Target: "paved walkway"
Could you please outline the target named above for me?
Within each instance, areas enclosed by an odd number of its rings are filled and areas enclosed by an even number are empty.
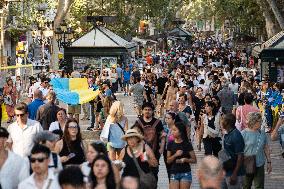
[[[266,174],[265,181],[265,188],[270,189],[283,189],[284,187],[284,160],[281,156],[280,144],[279,144],[277,140],[276,142],[270,142],[271,154],[273,171],[270,175]],[[132,125],[135,121],[137,117],[133,109],[133,103],[132,105],[133,100],[131,96],[126,96],[128,97],[123,96],[123,94],[117,94],[117,98],[123,102],[124,103],[125,113],[128,118],[129,122],[129,125]],[[163,159],[163,157],[161,157],[160,162],[160,168],[159,175],[158,188],[160,189],[164,189],[168,188],[168,180],[165,165]],[[191,188],[195,189],[199,189],[199,184],[196,177],[196,171],[197,165],[192,165],[193,181]],[[197,159],[198,163],[204,156],[204,151],[198,151],[195,144],[193,144],[194,146]]]
[[[283,189],[284,187],[284,160],[281,155],[280,145],[277,140],[275,143],[270,141],[271,155],[273,172],[270,175],[266,174],[265,179],[265,188],[270,189]],[[133,98],[128,96],[126,97],[122,95],[124,94],[119,93],[118,95],[117,93],[117,98],[123,102],[124,104],[125,113],[129,121],[129,125],[131,126],[135,121],[137,117],[133,109]],[[160,166],[158,186],[159,189],[164,189],[168,188],[168,182],[166,170],[165,165],[163,159],[163,157],[161,157],[160,162]],[[196,177],[196,169],[197,165],[192,165],[193,182],[191,188],[196,189],[200,188]],[[199,151],[196,149],[196,145],[193,144],[195,149],[195,151],[197,158],[198,163],[204,155],[204,151]],[[81,121],[80,124],[83,130],[87,128],[89,126],[89,122],[87,121]],[[61,106],[65,108],[66,106],[62,104],[60,104]],[[7,127],[7,124],[4,123],[3,126]]]

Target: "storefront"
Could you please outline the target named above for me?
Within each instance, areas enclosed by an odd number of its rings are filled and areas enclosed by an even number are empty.
[[[64,58],[68,65],[68,70],[76,70],[80,71],[84,69],[85,66],[89,65],[94,68],[99,69],[103,67],[110,67],[117,64],[126,64],[130,62],[131,57],[135,52],[136,48],[136,44],[127,41],[122,38],[109,30],[103,27],[97,26],[91,31],[72,43],[71,47],[65,48],[64,54]]]
[[[261,76],[268,75],[270,81],[280,83],[283,89],[284,87],[284,48],[266,48],[268,49],[263,49],[261,53],[260,52],[261,64]]]

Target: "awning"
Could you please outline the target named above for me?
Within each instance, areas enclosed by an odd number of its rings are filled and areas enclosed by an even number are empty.
[[[133,42],[140,43],[143,45],[147,45],[147,44],[151,43],[155,44],[159,42],[153,40],[147,39],[143,39],[136,37],[135,36],[132,40]]]
[[[98,26],[83,36],[72,43],[71,47],[89,47],[100,48],[110,47],[117,48],[122,47],[127,49],[130,51],[135,51],[136,49],[136,44],[132,42],[129,42],[124,39],[106,28],[99,26]]]
[[[255,46],[252,50],[252,54],[253,56],[258,58],[260,53],[265,49],[270,48],[284,48],[284,31],[282,31],[278,33],[265,42],[260,45]]]

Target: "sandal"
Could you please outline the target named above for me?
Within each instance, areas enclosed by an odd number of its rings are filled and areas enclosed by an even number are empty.
[[[99,131],[103,129],[100,128],[92,128],[92,131]]]

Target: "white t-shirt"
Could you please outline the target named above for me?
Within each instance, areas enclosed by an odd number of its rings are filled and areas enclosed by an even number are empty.
[[[202,57],[198,57],[197,59],[198,67],[203,67],[203,58]]]
[[[26,157],[26,156],[30,155],[30,152],[34,144],[34,143],[33,139],[36,134],[44,130],[39,122],[34,120],[28,119],[27,122],[26,126],[22,129],[18,124],[17,122],[12,123],[8,128],[9,136],[8,142],[12,143],[12,151],[22,157]]]
[[[60,130],[60,126],[58,121],[54,121],[56,122],[53,122],[50,124],[49,131],[51,131],[51,132],[55,130]],[[64,127],[62,130],[64,131]]]
[[[203,90],[203,95],[207,94],[208,92],[209,87],[203,84],[200,84],[196,87],[201,87]]]
[[[0,170],[0,183],[2,188],[5,189],[15,189],[19,186],[17,185],[24,180],[29,177],[30,173],[29,165],[28,161],[25,161],[25,159],[14,153],[10,151],[8,151],[8,157],[2,166]]]
[[[48,176],[46,180],[44,180],[43,189],[59,189],[61,188],[58,182],[57,174],[56,176],[53,171],[49,169],[48,172]],[[34,178],[34,172],[33,174],[19,184],[18,189],[29,189],[27,188],[33,189],[37,188]]]
[[[89,162],[85,162],[81,164],[81,170],[83,174],[83,175],[88,177],[90,175],[91,169],[89,165]]]
[[[42,94],[44,98],[48,93],[50,91],[46,88],[40,87],[39,90],[42,91]]]

